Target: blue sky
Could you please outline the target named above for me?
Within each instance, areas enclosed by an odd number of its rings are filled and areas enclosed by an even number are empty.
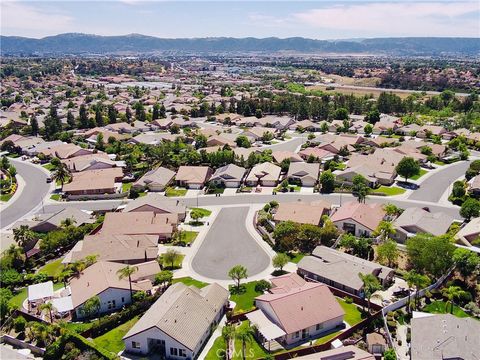
[[[137,0],[79,1],[1,0],[1,35],[18,35],[38,38],[68,32],[78,32],[102,35],[120,35],[135,33],[169,38],[226,36],[237,37],[265,37],[274,36],[282,38],[296,36],[318,39],[331,39],[400,36],[459,36],[480,37],[480,1],[407,0],[399,1],[384,0],[368,1],[238,1],[141,1]]]

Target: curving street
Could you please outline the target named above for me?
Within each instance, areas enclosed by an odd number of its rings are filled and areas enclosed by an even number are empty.
[[[249,233],[246,228],[245,223],[249,211],[249,207],[233,207],[229,208],[224,208],[220,211],[193,259],[191,265],[193,270],[197,273],[205,277],[213,279],[226,280],[230,279],[227,274],[230,268],[238,264],[245,266],[247,268],[249,276],[257,274],[268,268],[270,264],[270,258],[267,254],[257,242]]]
[[[21,192],[19,196],[14,199],[12,198],[13,203],[8,203],[2,206],[0,213],[0,228],[4,228],[9,226],[29,213],[40,208],[45,197],[50,192],[50,184],[46,183],[47,176],[47,172],[39,166],[34,165],[30,163],[15,159],[10,159],[11,163],[16,167],[17,173],[23,179],[25,183],[23,187],[16,190]]]

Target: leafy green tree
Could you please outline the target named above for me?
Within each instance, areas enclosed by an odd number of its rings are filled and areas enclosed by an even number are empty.
[[[366,121],[371,124],[374,124],[380,121],[380,112],[376,109],[373,110],[368,112],[366,116],[365,117],[365,121]]]
[[[174,249],[168,249],[161,257],[164,263],[170,264],[170,268],[173,269],[175,264],[179,259],[181,255],[180,252]]]
[[[28,260],[28,257],[26,249],[27,246],[32,243],[32,242],[35,238],[35,234],[30,228],[28,225],[21,225],[17,228],[13,228],[13,234],[14,240],[20,248],[21,247],[24,251],[24,252],[26,260]]]
[[[39,126],[38,121],[35,115],[32,115],[30,121],[31,133],[33,136],[37,136],[39,132]]]
[[[299,225],[291,221],[285,221],[278,224],[275,228],[273,233],[273,237],[275,240],[276,247],[279,251],[286,252],[293,251],[296,246],[297,236],[299,232]]]
[[[366,124],[364,128],[364,132],[366,136],[370,136],[372,134],[373,130],[373,126],[370,124]]]
[[[362,175],[358,174],[353,177],[352,182],[353,182],[352,191],[353,196],[356,197],[359,203],[365,203],[367,197],[370,191],[370,188],[367,181]]]
[[[472,198],[468,198],[461,206],[460,211],[460,215],[466,219],[468,222],[473,217],[479,217],[480,215],[480,201],[477,200]]]
[[[384,264],[386,263],[390,268],[395,263],[399,255],[399,252],[397,244],[395,241],[390,239],[381,244],[377,247],[377,251],[378,259],[380,263]]]
[[[375,230],[373,234],[375,236],[380,236],[381,240],[384,241],[388,240],[390,237],[396,233],[396,230],[391,221],[382,220],[379,224]]]
[[[280,269],[278,270],[283,271],[283,267],[290,261],[289,256],[283,253],[279,253],[275,255],[272,260],[272,264],[275,269]]]
[[[81,314],[85,317],[89,318],[90,317],[97,314],[100,310],[101,306],[100,298],[97,296],[93,296],[84,303],[80,310]]]
[[[89,127],[89,123],[88,114],[85,104],[81,104],[79,110],[79,126],[81,129],[85,129]]]
[[[397,165],[395,169],[396,169],[396,171],[400,176],[404,177],[406,182],[408,182],[408,178],[415,176],[420,174],[420,166],[418,162],[419,161],[417,161],[411,157],[404,157]]]
[[[397,360],[396,354],[394,349],[388,349],[383,353],[384,360]]]
[[[322,172],[322,173],[320,177],[321,191],[323,193],[330,193],[334,191],[335,187],[335,175],[329,170]]]
[[[251,147],[251,143],[247,137],[243,135],[241,135],[237,137],[235,141],[238,147],[246,148],[250,148]]]
[[[13,296],[11,290],[4,287],[0,288],[0,319],[2,323],[3,324],[5,320],[9,315],[12,309],[12,307],[10,303],[10,301]]]
[[[421,274],[415,271],[416,270],[411,270],[405,275],[405,279],[410,287],[414,286],[415,287],[416,293],[414,300],[414,307],[417,308],[418,304],[418,300],[419,296],[418,292],[422,289],[428,286],[431,282],[430,278],[426,275]]]
[[[132,282],[131,277],[134,273],[138,271],[138,267],[137,266],[133,266],[127,265],[127,266],[122,268],[117,271],[118,278],[121,280],[125,278],[128,278],[129,283],[129,287],[131,299],[133,302],[133,297]]]
[[[389,203],[388,203],[383,206],[383,208],[388,216],[397,216],[401,214],[402,213],[402,209],[398,208],[396,205]]]
[[[234,282],[235,280],[237,290],[241,289],[240,288],[241,281],[242,279],[246,279],[248,277],[247,268],[241,265],[235,265],[229,270],[228,275]]]
[[[347,109],[343,108],[337,108],[339,109],[335,110],[334,115],[333,114],[334,119],[339,120],[344,120],[348,119],[348,117],[349,113]]]
[[[459,300],[468,296],[468,293],[458,286],[450,286],[447,288],[443,288],[442,291],[442,295],[446,297],[450,303],[451,304],[450,309],[450,313],[453,314],[453,310],[456,302]]]
[[[173,272],[168,270],[163,270],[155,276],[155,284],[158,284],[163,287],[170,285],[173,279]]]
[[[453,254],[453,260],[457,268],[463,277],[467,277],[472,275],[476,273],[480,268],[480,257],[474,252],[467,249],[461,248],[456,248]]]
[[[451,241],[451,238],[447,235],[438,236],[438,237],[428,234],[418,234],[407,240],[406,244],[409,261],[415,270],[419,272],[424,272],[432,275],[437,278],[443,274],[454,264],[452,259],[455,247]]]

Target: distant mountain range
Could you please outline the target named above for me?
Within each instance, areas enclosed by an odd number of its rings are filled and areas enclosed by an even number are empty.
[[[225,52],[272,52],[289,51],[301,53],[376,54],[419,56],[432,56],[448,54],[475,56],[480,54],[480,38],[440,38],[424,37],[396,38],[380,38],[349,40],[316,40],[298,37],[282,39],[273,37],[267,38],[233,38],[219,37],[215,38],[167,39],[135,34],[120,36],[103,36],[74,33],[67,33],[38,39],[13,36],[0,36],[1,55],[63,54],[148,54],[167,51],[180,52],[218,53]]]

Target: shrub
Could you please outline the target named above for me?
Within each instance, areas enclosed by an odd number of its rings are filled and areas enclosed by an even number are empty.
[[[262,280],[257,281],[255,285],[255,291],[258,292],[264,292],[270,289],[271,288],[271,284],[267,281],[262,279]]]
[[[270,210],[270,204],[268,203],[264,205],[263,209],[266,213],[267,212]]]
[[[353,302],[353,299],[350,297],[346,296],[344,299],[345,303],[350,304],[354,303]]]
[[[14,326],[15,332],[20,333],[24,332],[26,327],[27,322],[23,316],[18,316],[14,321]]]

